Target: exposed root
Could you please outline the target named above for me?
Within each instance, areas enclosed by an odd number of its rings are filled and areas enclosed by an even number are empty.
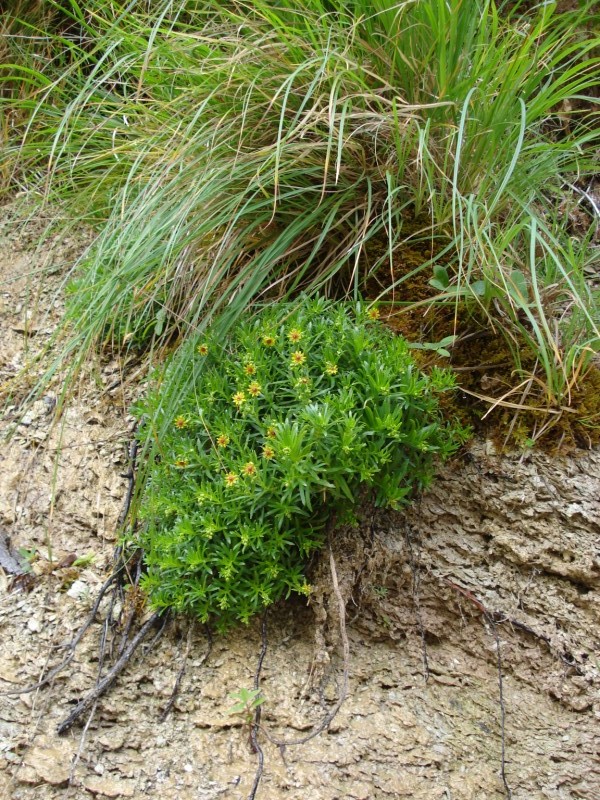
[[[95,603],[86,620],[77,633],[69,643],[63,646],[68,650],[68,655],[64,660],[54,667],[43,677],[35,684],[27,687],[19,688],[2,692],[0,696],[20,695],[36,691],[50,684],[72,661],[77,647],[80,642],[88,630],[95,620],[100,605],[107,591],[111,586],[120,576],[125,568],[124,563],[114,571],[105,582],[98,593]]]
[[[339,624],[339,630],[343,648],[343,670],[342,685],[338,700],[334,706],[317,727],[301,738],[288,740],[274,738],[263,726],[262,730],[270,742],[281,748],[305,744],[326,730],[337,715],[348,695],[349,673],[349,660],[350,656],[349,643],[346,630],[346,605],[340,590],[335,560],[330,546],[329,551],[329,562],[334,593],[338,601]]]
[[[253,722],[250,729],[250,740],[253,751],[257,754],[258,763],[252,788],[248,796],[248,800],[254,800],[262,777],[264,766],[264,753],[258,741],[258,733],[260,726],[262,706],[258,705],[255,709]],[[262,643],[254,679],[254,688],[257,692],[260,687],[260,676],[267,649],[267,612],[265,611],[262,621],[261,630],[261,635]]]
[[[500,641],[497,630],[497,621],[494,614],[489,612],[478,598],[471,592],[446,579],[444,581],[450,585],[473,603],[481,613],[484,619],[490,626],[495,640],[497,661],[500,715],[501,741],[501,765],[500,772],[506,795],[508,800],[512,800],[512,793],[506,775],[506,747],[505,726],[506,712],[503,691],[502,660],[501,654]]]
[[[69,775],[68,784],[71,785],[73,781],[75,770],[78,764],[84,749],[87,733],[94,717],[97,706],[97,701],[95,701],[91,709],[81,734],[77,751],[72,761]]]
[[[112,685],[118,676],[129,662],[134,652],[160,617],[159,612],[155,612],[142,626],[113,667],[102,680],[98,682],[94,689],[78,704],[68,717],[57,726],[57,734],[62,734],[69,730],[72,726]]]
[[[549,637],[536,631],[526,624],[507,616],[504,612],[493,611],[489,611],[477,597],[471,592],[458,585],[446,578],[443,578],[444,582],[471,601],[481,612],[496,624],[508,624],[512,627],[525,632],[546,645],[551,655],[559,660],[579,675],[584,675],[585,672],[582,666],[571,652],[567,651],[562,653],[555,650]]]
[[[420,602],[420,579],[421,575],[418,562],[418,558],[415,558],[413,543],[410,527],[406,524],[405,529],[405,536],[408,548],[410,565],[413,579],[412,588],[412,596],[421,642],[424,681],[427,683],[430,675],[426,640]]]
[[[486,613],[485,617],[491,627],[495,639],[497,658],[498,680],[500,713],[501,735],[501,776],[508,800],[512,800],[512,793],[507,780],[506,771],[506,748],[505,725],[506,712],[505,708],[503,690],[502,661],[500,642],[495,621]]]
[[[123,507],[118,518],[117,524],[117,528],[122,528],[128,517],[135,488],[137,459],[138,448],[139,444],[136,435],[139,423],[136,422],[131,431],[131,440],[129,452],[129,467],[128,472],[124,475],[128,480],[128,487]]]
[[[97,682],[101,679],[106,653],[106,646],[112,613],[114,594],[113,594],[109,611],[103,624],[99,645]],[[69,786],[72,782],[74,777],[75,770],[83,752],[86,736],[95,714],[97,706],[97,701],[93,704],[81,734],[77,751],[72,761],[69,777]]]
[[[334,516],[328,526],[328,536],[330,557],[328,566],[326,559],[320,559],[311,581],[313,588],[309,601],[315,617],[315,650],[307,683],[307,688],[322,680],[330,663],[330,653],[341,640],[340,632],[345,623],[347,607],[351,604],[359,611],[361,602],[362,582],[367,581],[373,570],[374,559],[373,505],[366,500],[357,523],[339,525]],[[338,595],[342,597],[344,623],[335,607],[340,605]],[[336,579],[334,583],[330,558],[334,558],[333,567],[336,572]]]
[[[167,704],[160,717],[160,722],[164,722],[172,709],[179,693],[180,687],[186,670],[189,654],[191,647],[195,626],[193,620],[188,626],[186,646],[182,659],[182,663],[175,682],[171,695]],[[210,633],[207,628],[208,648],[201,660],[201,665],[205,662],[209,655],[212,645],[212,639]]]

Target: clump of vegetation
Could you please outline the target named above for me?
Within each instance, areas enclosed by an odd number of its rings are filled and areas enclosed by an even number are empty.
[[[506,336],[515,368],[506,400],[521,405],[522,386],[531,384],[536,406],[558,413],[575,402],[578,387],[600,348],[599,303],[588,276],[593,273],[593,198],[586,197],[587,178],[597,170],[598,129],[590,108],[598,77],[598,18],[593,1],[563,13],[551,2],[527,10],[521,2],[496,4],[491,0],[352,0],[231,1],[163,0],[148,3],[49,1],[28,27],[10,17],[6,23],[6,61],[0,72],[5,99],[3,183],[59,202],[74,222],[92,221],[99,235],[80,267],[70,313],[70,353],[80,362],[92,345],[109,340],[135,348],[182,338],[217,317],[230,322],[269,293],[288,298],[301,289],[359,298],[371,276],[380,276],[382,302],[418,303],[410,284],[420,272],[437,294],[426,302],[484,315],[489,328]],[[405,262],[407,239],[431,244],[432,257],[409,267]],[[574,245],[568,209],[573,197],[590,211]],[[170,377],[184,391],[188,366],[184,359]],[[524,365],[523,351],[534,352],[533,366]]]
[[[296,307],[281,303],[235,325],[225,340],[209,333],[196,343],[190,391],[168,403],[159,386],[140,409],[150,417],[143,434],[157,455],[151,466],[141,508],[144,530],[140,538],[148,570],[143,583],[154,607],[194,613],[204,620],[214,619],[222,626],[238,620],[246,621],[262,608],[291,593],[310,594],[304,571],[308,556],[323,545],[327,523],[336,515],[338,519],[368,495],[379,506],[398,508],[431,479],[436,460],[450,455],[465,437],[465,429],[443,422],[438,406],[439,394],[453,389],[453,375],[435,368],[428,377],[417,369],[407,344],[377,321],[377,309],[304,298]]]

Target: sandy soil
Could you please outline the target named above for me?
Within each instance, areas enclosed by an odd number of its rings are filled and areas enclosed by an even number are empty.
[[[502,737],[498,653],[505,715],[505,773],[513,798],[600,798],[600,453],[582,451],[562,461],[537,454],[498,457],[487,442],[475,442],[467,453],[446,468],[431,491],[406,515],[378,515],[364,549],[371,561],[348,604],[349,696],[327,731],[300,746],[277,747],[267,737],[294,740],[308,733],[334,706],[342,683],[341,648],[332,646],[320,680],[309,680],[315,647],[313,611],[296,602],[270,612],[262,684],[265,699],[260,736],[266,762],[257,798],[311,800],[402,798],[473,800],[508,796],[500,774]],[[213,640],[209,656],[206,630],[183,620],[170,627],[152,649],[137,656],[112,691],[99,702],[83,737],[81,725],[59,738],[55,728],[94,683],[98,672],[98,640],[108,609],[104,604],[69,668],[41,691],[0,696],[0,797],[15,800],[122,797],[179,799],[248,798],[257,768],[245,721],[226,713],[232,702],[227,693],[251,687],[261,646],[260,623]],[[121,389],[112,389],[118,364],[90,364],[78,393],[59,422],[54,405],[61,388],[59,377],[23,417],[18,411],[19,391],[4,410],[0,433],[14,432],[11,440],[0,442],[0,536],[37,555],[32,567],[40,576],[30,590],[10,589],[11,575],[0,570],[0,690],[14,690],[35,683],[46,667],[62,658],[57,646],[68,641],[84,619],[110,567],[126,485],[127,451],[132,422]],[[0,385],[5,385],[49,339],[64,309],[56,288],[82,242],[58,238],[37,246],[40,225],[15,226],[13,206],[0,208]],[[350,545],[341,540],[336,554],[340,574],[350,574],[360,560]],[[187,669],[172,713],[160,722],[187,651]],[[70,554],[95,557],[87,566],[47,569]]]

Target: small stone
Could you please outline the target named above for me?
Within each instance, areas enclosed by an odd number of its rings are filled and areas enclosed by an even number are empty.
[[[125,740],[125,732],[115,729],[106,734],[99,737],[98,741],[105,750],[116,751],[123,747]]]
[[[111,798],[126,797],[134,797],[134,783],[131,781],[122,780],[111,778],[95,777],[91,777],[84,780],[84,785],[87,790],[93,794]]]
[[[66,593],[70,597],[76,600],[80,599],[89,593],[89,587],[84,581],[80,580],[75,580]]]
[[[39,633],[42,629],[42,624],[41,620],[35,617],[32,617],[28,620],[27,625],[28,629],[33,633]]]
[[[35,772],[39,779],[47,783],[58,786],[66,784],[69,780],[72,753],[65,748],[48,747],[34,747],[25,755],[24,765]],[[19,779],[32,783],[29,771],[25,771],[23,775],[19,775]]]

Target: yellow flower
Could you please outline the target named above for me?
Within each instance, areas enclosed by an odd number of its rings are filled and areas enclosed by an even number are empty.
[[[256,475],[257,471],[256,465],[252,461],[248,461],[243,467],[242,472],[245,476],[249,477],[253,477]]]
[[[248,393],[253,397],[257,397],[261,392],[261,387],[259,383],[255,381],[248,386]]]
[[[293,343],[295,343],[299,342],[302,338],[302,332],[297,329],[293,329],[289,332],[288,336],[289,340]]]
[[[256,372],[256,368],[254,364],[252,363],[247,363],[244,369],[245,374],[249,376],[253,376]]]
[[[225,477],[225,483],[227,487],[233,487],[238,481],[238,476],[236,473],[230,472]]]
[[[246,395],[242,392],[238,392],[233,395],[232,399],[235,406],[239,408],[243,405],[246,400]]]
[[[217,437],[216,441],[218,446],[222,448],[223,448],[227,447],[230,442],[230,440],[229,436],[225,434],[222,434]]]
[[[197,347],[197,352],[202,356],[206,356],[208,353],[208,347],[204,342]]]
[[[274,337],[270,335],[263,335],[262,340],[263,344],[268,347],[271,347],[275,345],[276,341]]]
[[[296,351],[292,354],[291,361],[291,366],[299,366],[305,363],[306,359],[305,354],[301,351]]]
[[[266,437],[271,439],[276,438],[277,434],[276,428],[273,426],[269,426],[267,429],[266,433]]]
[[[263,457],[268,460],[273,459],[275,455],[275,451],[271,446],[267,445],[266,444],[263,448]]]
[[[306,386],[310,384],[310,380],[308,377],[304,376],[298,380],[298,386]]]
[[[184,416],[180,415],[180,416],[176,417],[174,421],[174,426],[179,430],[186,428],[188,424],[188,420]]]
[[[306,596],[310,595],[313,589],[313,587],[305,581],[299,588],[298,586],[298,592]]]
[[[380,318],[380,313],[379,309],[375,307],[372,307],[368,310],[367,314],[368,318],[372,320],[376,320]]]
[[[338,372],[338,368],[337,364],[330,362],[326,362],[326,370],[325,370],[328,375],[336,375]]]
[[[182,469],[187,467],[189,463],[188,459],[184,457],[180,457],[175,460],[175,466]]]

